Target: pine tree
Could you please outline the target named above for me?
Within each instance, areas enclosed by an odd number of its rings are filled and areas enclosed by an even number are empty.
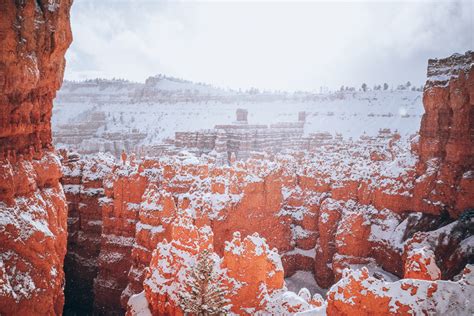
[[[208,250],[203,250],[199,255],[195,266],[191,268],[190,275],[190,281],[188,285],[190,289],[190,292],[184,291],[180,295],[180,306],[185,313],[191,313],[198,316],[217,315],[225,315],[228,311],[228,306],[229,300],[225,298],[229,290],[222,282],[219,276],[214,269],[214,263]]]

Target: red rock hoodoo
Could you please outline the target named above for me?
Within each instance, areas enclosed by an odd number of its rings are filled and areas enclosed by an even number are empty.
[[[470,51],[463,55],[457,54],[444,59],[428,60],[428,79],[424,88],[423,102],[425,109],[421,124],[419,145],[420,159],[419,168],[425,176],[419,177],[417,189],[420,200],[427,201],[433,205],[440,205],[449,212],[452,217],[458,217],[466,208],[473,207],[474,199],[474,175],[473,171],[474,161],[474,71],[473,63],[474,58],[474,52]]]
[[[101,248],[94,290],[96,311],[116,310],[121,292],[121,307],[126,309],[128,298],[132,302],[131,313],[143,303],[156,313],[182,313],[175,302],[159,290],[160,286],[150,281],[153,271],[159,271],[157,247],[174,247],[180,238],[175,223],[185,216],[197,227],[209,226],[212,231],[212,250],[220,257],[229,279],[248,284],[250,279],[232,266],[237,263],[242,270],[248,263],[244,255],[234,258],[225,245],[233,240],[233,232],[240,231],[242,244],[256,232],[281,254],[283,273],[276,269],[273,273],[289,276],[300,270],[311,271],[321,287],[329,287],[342,278],[339,287],[347,283],[344,270],[368,266],[367,277],[395,282],[400,278],[435,283],[456,277],[473,257],[471,222],[472,214],[464,211],[474,205],[470,184],[473,167],[471,159],[472,127],[464,128],[460,119],[472,121],[472,79],[472,53],[429,62],[429,79],[425,88],[425,113],[419,138],[404,139],[394,134],[352,141],[339,140],[335,143],[325,143],[309,152],[271,155],[261,154],[244,161],[234,161],[226,167],[212,157],[181,154],[155,159],[140,160],[132,156],[115,163],[103,184],[105,195],[101,202],[102,222]],[[253,311],[281,312],[284,305],[288,313],[327,305],[321,298],[301,299],[308,296],[304,290],[300,296],[285,291],[281,282],[271,287],[275,290],[263,293],[263,284],[267,284],[265,273],[257,274],[249,265],[248,274],[259,283],[253,288],[241,287],[239,297],[246,297],[245,302],[235,301],[231,309],[238,314]],[[347,302],[329,296],[328,311],[341,314],[350,313],[340,305]],[[453,97],[433,102],[433,94],[453,93]],[[387,304],[399,293],[394,289],[380,304]],[[443,72],[445,81],[438,81],[437,72]],[[384,305],[380,311],[390,312],[391,305]],[[248,261],[259,262],[252,255]],[[448,151],[438,150],[451,146]],[[443,113],[445,107],[453,109]],[[189,256],[196,255],[196,249]]]
[[[64,54],[72,39],[69,22],[69,12],[72,1],[2,1],[0,8],[0,225],[0,315],[17,315],[62,314],[64,299],[63,289],[64,281],[63,262],[66,251],[67,226],[67,211],[66,200],[59,180],[61,176],[61,164],[52,147],[51,126],[52,101],[62,82],[65,63]]]
[[[310,302],[310,297],[306,299],[284,289],[283,269],[280,257],[275,249],[270,250],[265,240],[256,234],[247,237],[242,240],[239,232],[234,233],[233,239],[226,243],[223,258],[212,252],[213,237],[212,230],[206,225],[199,228],[192,224],[192,219],[184,215],[172,223],[170,229],[172,242],[165,241],[158,244],[153,255],[144,284],[144,293],[132,296],[127,313],[133,315],[139,309],[138,298],[144,295],[146,299],[148,308],[154,315],[182,315],[180,292],[189,291],[189,269],[195,262],[199,252],[206,249],[211,251],[216,273],[223,283],[227,284],[228,290],[225,294],[228,300],[228,306],[231,312],[241,315],[249,315],[257,313],[267,313],[286,314],[320,308]]]

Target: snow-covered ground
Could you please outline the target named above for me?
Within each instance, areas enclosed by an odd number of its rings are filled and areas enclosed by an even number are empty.
[[[215,88],[208,85],[198,84],[161,77],[148,78],[146,84],[132,83],[121,81],[66,82],[55,100],[52,122],[56,145],[60,147],[81,147],[82,142],[93,139],[93,141],[125,139],[132,133],[139,134],[136,145],[152,145],[159,144],[168,138],[174,138],[175,132],[210,129],[219,124],[228,124],[235,121],[235,113],[238,108],[248,109],[248,124],[270,124],[280,122],[297,122],[299,112],[306,111],[305,135],[320,132],[328,132],[333,135],[340,134],[345,138],[357,138],[365,134],[375,137],[380,129],[389,129],[393,132],[398,131],[402,136],[415,134],[418,130],[423,112],[422,99],[422,92],[405,90],[385,91],[349,91],[326,94],[302,93],[270,93],[240,92]],[[79,137],[71,137],[75,132]]]
[[[312,295],[319,294],[323,297],[325,297],[328,290],[320,287],[315,280],[312,272],[308,271],[298,271],[290,277],[286,278],[285,279],[286,286],[290,292],[291,291],[297,293],[303,288],[308,289]]]

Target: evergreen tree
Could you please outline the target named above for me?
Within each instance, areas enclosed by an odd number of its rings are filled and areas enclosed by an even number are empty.
[[[208,250],[203,250],[199,255],[195,266],[191,268],[190,275],[190,282],[189,284],[190,292],[184,291],[180,295],[180,306],[185,313],[189,313],[200,316],[217,315],[225,315],[228,311],[228,306],[229,300],[225,298],[229,290],[222,282],[218,274],[214,269],[214,262]]]
[[[389,88],[388,84],[386,83],[383,84],[383,89],[386,90]]]

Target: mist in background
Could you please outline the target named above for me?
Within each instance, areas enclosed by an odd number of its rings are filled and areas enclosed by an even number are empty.
[[[474,1],[401,1],[397,2],[321,1],[294,2],[290,1],[200,1],[106,0],[74,0],[71,17],[74,40],[67,54],[66,80],[80,80],[94,78],[120,78],[142,82],[148,77],[159,73],[199,82],[206,82],[220,87],[241,88],[257,87],[261,89],[318,91],[321,86],[337,90],[341,85],[359,87],[364,81],[370,86],[386,82],[394,86],[409,80],[416,86],[422,85],[426,77],[427,59],[437,57],[446,57],[456,52],[461,53],[474,48]]]

